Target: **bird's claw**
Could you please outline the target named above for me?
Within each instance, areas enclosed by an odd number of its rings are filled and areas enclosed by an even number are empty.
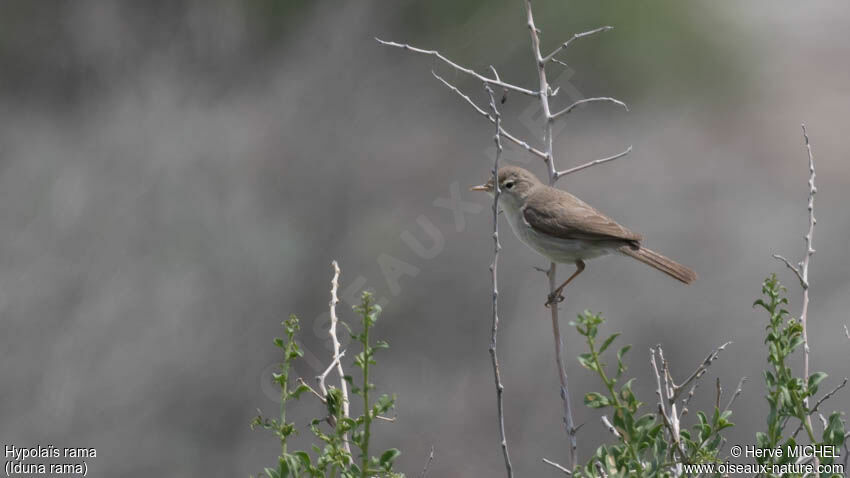
[[[545,304],[547,308],[554,304],[562,302],[565,300],[564,296],[560,294],[560,292],[556,293],[549,294],[549,295]]]

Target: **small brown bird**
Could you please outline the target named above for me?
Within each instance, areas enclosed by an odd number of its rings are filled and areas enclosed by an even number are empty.
[[[529,247],[556,263],[574,263],[578,269],[548,298],[547,305],[563,299],[560,294],[564,287],[585,269],[585,260],[613,253],[623,254],[646,264],[686,284],[693,282],[697,276],[693,270],[642,246],[642,236],[627,229],[568,192],[543,184],[531,172],[518,167],[508,166],[499,169],[500,204],[510,226],[519,239]],[[495,193],[492,177],[487,183],[472,187],[471,190]]]

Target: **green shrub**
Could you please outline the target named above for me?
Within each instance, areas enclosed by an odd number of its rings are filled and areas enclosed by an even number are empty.
[[[276,338],[273,343],[283,351],[283,360],[280,373],[274,374],[274,379],[281,391],[281,404],[279,417],[269,418],[259,415],[251,422],[252,428],[258,426],[273,431],[280,440],[281,450],[277,466],[265,468],[264,473],[267,478],[333,477],[352,478],[383,477],[404,477],[393,471],[394,461],[401,452],[394,448],[383,451],[379,456],[372,456],[370,450],[371,433],[374,421],[393,408],[395,397],[383,395],[373,402],[369,392],[376,387],[371,383],[369,374],[371,366],[376,364],[375,357],[376,350],[388,347],[387,343],[380,341],[372,344],[370,333],[382,310],[369,292],[363,292],[359,306],[354,307],[360,318],[362,330],[355,334],[343,321],[338,322],[350,330],[353,339],[361,348],[353,363],[362,371],[361,382],[356,382],[352,376],[344,376],[353,394],[361,396],[363,405],[362,415],[349,417],[345,416],[341,389],[329,386],[325,395],[321,395],[299,379],[294,389],[290,379],[291,363],[303,355],[295,339],[300,324],[294,315],[283,323],[286,338]],[[313,419],[309,424],[309,429],[317,440],[310,452],[301,450],[289,451],[287,445],[288,440],[297,430],[295,423],[287,421],[286,412],[288,402],[292,399],[298,399],[305,391],[325,402],[327,416]],[[356,458],[348,449],[353,444],[359,451]]]

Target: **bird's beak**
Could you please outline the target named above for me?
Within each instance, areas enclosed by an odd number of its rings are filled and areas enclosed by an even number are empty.
[[[468,190],[473,191],[482,191],[487,192],[491,189],[490,188],[488,184],[483,184],[481,185],[473,186]]]

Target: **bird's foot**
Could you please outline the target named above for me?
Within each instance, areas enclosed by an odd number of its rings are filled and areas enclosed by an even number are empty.
[[[548,295],[547,300],[544,305],[548,308],[553,305],[564,301],[565,299],[563,295],[561,295],[560,291],[557,291]]]

